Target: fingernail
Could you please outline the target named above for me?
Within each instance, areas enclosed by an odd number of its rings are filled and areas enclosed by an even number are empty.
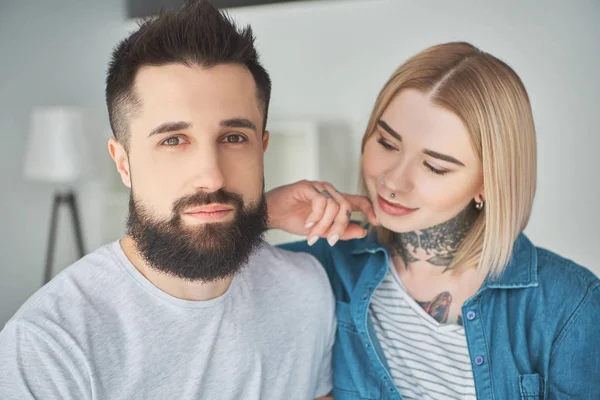
[[[307,241],[309,242],[307,242],[309,246],[312,246],[313,245],[318,241],[319,237],[317,236],[313,236]]]
[[[361,238],[363,238],[367,236],[368,231],[364,230],[363,234]]]
[[[339,235],[335,234],[331,236],[327,239],[327,240],[330,246],[334,246],[335,244],[339,239]]]
[[[305,226],[306,229],[308,229],[312,227],[313,225],[314,227],[314,222],[308,222]]]

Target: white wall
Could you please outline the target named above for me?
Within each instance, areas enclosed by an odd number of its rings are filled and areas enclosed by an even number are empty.
[[[63,104],[82,105],[90,110],[90,131],[86,132],[97,146],[98,157],[108,163],[108,153],[98,131],[104,129],[106,121],[104,106],[104,77],[110,51],[118,39],[122,37],[126,14],[123,0],[1,0],[0,8],[0,213],[0,328],[28,296],[40,287],[42,282],[52,194],[51,188],[41,184],[25,181],[22,176],[23,155],[27,135],[29,112],[36,105]],[[77,259],[69,223],[68,214],[63,213],[60,221],[59,240],[55,263],[56,271]],[[92,183],[87,185],[80,202],[84,213],[85,238],[89,248],[98,244],[94,222],[99,216],[90,212],[97,188]]]
[[[239,21],[252,23],[264,61],[274,81],[271,117],[276,119],[304,117],[348,122],[355,152],[347,156],[358,160],[358,143],[377,93],[389,75],[403,60],[430,45],[451,40],[467,40],[505,60],[520,74],[530,93],[538,130],[539,152],[539,188],[531,224],[527,231],[537,244],[548,247],[600,273],[594,250],[600,243],[600,211],[595,204],[600,192],[596,177],[596,152],[600,145],[600,136],[595,123],[600,105],[600,78],[596,70],[600,62],[600,3],[593,0],[537,2],[481,1],[338,0],[237,9],[231,12]],[[125,21],[124,0],[3,0],[0,5],[0,136],[2,140],[0,148],[0,211],[0,327],[39,285],[42,275],[49,215],[51,189],[23,180],[20,173],[30,108],[38,104],[78,104],[88,107],[94,116],[89,135],[99,143],[97,158],[110,167],[100,131],[106,128],[103,94],[106,64],[111,49],[133,24]],[[74,259],[69,230],[63,230],[56,265],[62,267]],[[97,221],[101,216],[88,210],[84,218],[90,248],[97,244]],[[86,207],[92,209],[94,186],[88,184]]]

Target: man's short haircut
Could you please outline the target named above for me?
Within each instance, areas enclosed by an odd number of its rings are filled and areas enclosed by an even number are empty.
[[[110,123],[115,138],[127,149],[129,145],[129,118],[139,109],[140,103],[134,92],[135,76],[142,66],[160,66],[168,64],[177,64],[207,68],[222,64],[236,64],[244,66],[249,70],[255,81],[257,89],[257,98],[264,114],[263,130],[266,126],[271,90],[271,79],[261,64],[254,43],[255,38],[249,26],[239,29],[229,17],[205,0],[188,0],[179,10],[162,10],[157,17],[148,18],[141,22],[138,29],[117,45],[113,52],[108,71],[106,82],[106,99]]]

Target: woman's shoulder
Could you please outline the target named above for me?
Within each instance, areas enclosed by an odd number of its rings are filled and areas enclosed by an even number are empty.
[[[520,234],[514,244],[511,260],[499,276],[490,281],[490,286],[498,288],[518,288],[537,287],[541,289],[550,288],[558,294],[563,292],[575,295],[583,293],[600,284],[598,277],[589,269],[569,259],[543,247],[537,246],[524,234]]]
[[[598,290],[600,287],[600,279],[590,269],[583,266],[570,259],[560,255],[543,247],[536,246],[538,279],[542,285],[546,285],[551,284],[557,287],[557,290],[562,287],[564,291],[583,294],[591,290]]]
[[[501,314],[518,316],[516,321],[524,321],[537,331],[543,337],[552,337],[555,343],[570,332],[579,332],[600,327],[597,322],[600,317],[600,280],[593,272],[574,261],[542,247],[536,246],[523,234],[517,239],[511,260],[504,272],[499,278],[489,284],[491,298],[501,302],[493,302]]]
[[[589,269],[579,264],[574,261],[542,247],[536,247],[538,280],[538,285],[535,292],[536,296],[529,299],[528,305],[532,312],[536,315],[535,319],[544,321],[542,329],[546,332],[554,332],[552,351],[556,356],[562,347],[563,354],[571,358],[573,351],[585,348],[591,354],[598,354],[600,347],[597,340],[597,336],[600,332],[598,321],[600,317],[600,279]]]
[[[600,279],[589,269],[571,260],[543,247],[535,247],[537,259],[537,274],[538,284],[535,296],[544,303],[543,308],[552,314],[553,318],[563,321],[565,325],[570,321],[580,320],[582,326],[588,326],[583,321],[593,316],[595,319],[600,318]],[[586,315],[583,320],[574,318],[582,313]],[[536,304],[541,305],[536,301],[532,301],[532,307]]]

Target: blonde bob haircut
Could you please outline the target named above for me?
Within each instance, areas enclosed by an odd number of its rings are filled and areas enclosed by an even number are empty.
[[[467,43],[456,42],[433,46],[412,57],[396,70],[379,93],[362,141],[361,154],[364,150],[365,143],[375,131],[377,122],[392,99],[403,89],[415,89],[429,96],[430,101],[452,112],[461,119],[468,131],[472,148],[482,164],[485,201],[485,207],[458,249],[452,262],[448,268],[458,273],[469,268],[478,268],[479,272],[494,277],[500,275],[510,260],[515,240],[525,228],[529,219],[536,188],[536,151],[535,130],[530,103],[525,87],[517,75],[507,64]],[[393,238],[393,232],[377,226],[377,237],[382,244],[389,245]],[[362,188],[366,194],[366,188],[363,181]]]

